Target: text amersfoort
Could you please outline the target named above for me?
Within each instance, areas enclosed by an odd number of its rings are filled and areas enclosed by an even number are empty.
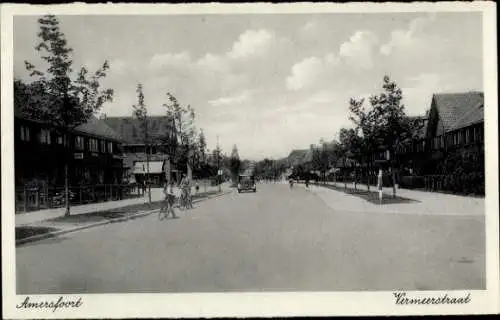
[[[76,300],[64,299],[61,295],[56,302],[56,300],[49,301],[49,300],[32,301],[28,295],[24,301],[16,306],[16,308],[21,309],[52,309],[53,312],[60,308],[76,308],[80,307],[83,303],[81,297]]]
[[[468,293],[464,296],[460,297],[452,297],[446,294],[440,296],[426,297],[408,297],[405,292],[397,292],[393,293],[395,300],[396,305],[410,305],[441,304],[468,304],[471,300],[471,295],[472,294]]]

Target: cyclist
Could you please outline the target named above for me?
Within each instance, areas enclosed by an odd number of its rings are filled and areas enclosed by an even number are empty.
[[[159,212],[159,220],[163,220],[163,219],[168,217],[168,216],[170,212],[175,220],[177,217],[175,213],[174,207],[175,199],[175,195],[173,189],[174,184],[172,180],[169,185],[167,181],[164,184],[164,192],[165,198]]]
[[[186,208],[192,208],[192,204],[190,192],[191,187],[189,179],[186,175],[187,174],[183,174],[183,177],[180,184],[181,190],[182,191],[181,198],[181,206],[182,206]]]

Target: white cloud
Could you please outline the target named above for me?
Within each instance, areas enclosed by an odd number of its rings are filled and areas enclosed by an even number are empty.
[[[354,67],[359,67],[367,69],[371,68],[373,65],[373,51],[374,46],[378,43],[378,38],[373,32],[369,31],[357,31],[350,37],[348,41],[343,43],[340,48],[339,52],[339,56],[343,58],[349,66]]]
[[[274,42],[276,37],[273,33],[269,31],[264,29],[258,30],[248,30],[241,34],[238,39],[233,45],[231,51],[229,51],[227,55],[231,58],[236,59],[246,58],[254,56],[261,56],[265,55]]]
[[[331,53],[322,58],[310,57],[305,59],[293,65],[291,69],[291,75],[286,78],[286,84],[288,89],[293,90],[297,90],[309,88],[315,86],[323,81],[327,81],[327,78],[332,75],[334,67],[338,65],[339,61],[337,57]]]
[[[251,92],[247,90],[245,91],[244,91],[239,94],[233,96],[221,97],[220,98],[208,101],[209,104],[215,106],[231,106],[235,107],[251,100]]]
[[[151,58],[149,66],[150,68],[155,70],[167,68],[185,67],[185,66],[190,64],[191,60],[190,56],[188,52],[184,51],[179,53],[172,53],[156,54]]]
[[[391,37],[388,43],[384,44],[380,47],[380,52],[385,55],[389,55],[394,52],[411,52],[420,51],[425,48],[426,42],[422,38],[427,30],[434,31],[429,27],[436,19],[436,15],[432,13],[428,14],[428,15],[416,18],[411,21],[410,22],[407,29],[399,29],[392,32]]]

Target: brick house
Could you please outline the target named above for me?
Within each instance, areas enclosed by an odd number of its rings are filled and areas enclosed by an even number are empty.
[[[484,97],[482,92],[467,92],[465,93],[458,93],[436,94],[432,98],[426,135],[427,144],[425,149],[429,156],[428,166],[424,168],[427,174],[438,173],[443,170],[442,161],[453,152],[468,157],[472,157],[474,161],[484,161]],[[479,163],[483,165],[481,170],[484,170],[484,163]]]

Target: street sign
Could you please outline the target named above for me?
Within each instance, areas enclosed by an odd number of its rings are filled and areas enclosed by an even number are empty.
[[[223,170],[218,170],[218,175],[222,175],[223,174]]]

